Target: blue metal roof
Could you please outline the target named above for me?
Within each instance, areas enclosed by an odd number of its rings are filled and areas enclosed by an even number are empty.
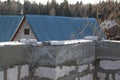
[[[42,41],[57,40],[65,40],[76,39],[80,39],[84,37],[85,36],[89,36],[96,35],[95,30],[96,29],[98,29],[98,24],[95,18],[79,18],[67,17],[53,16],[37,15],[26,15],[26,18],[32,29],[35,34],[36,38],[39,40],[37,41]]]
[[[23,16],[13,16],[9,15],[11,16],[5,15],[1,15],[0,18],[0,42],[9,41],[10,41],[17,30],[21,22],[22,22]]]
[[[65,40],[76,39],[80,39],[84,37],[85,36],[91,36],[95,34],[94,31],[94,29],[98,28],[98,24],[95,18],[79,18],[67,17],[51,16],[35,15],[26,15],[26,17],[32,29],[35,34],[36,38],[37,36],[38,41],[42,41],[57,40]]]

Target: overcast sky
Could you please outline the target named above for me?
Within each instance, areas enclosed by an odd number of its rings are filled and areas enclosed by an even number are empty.
[[[73,4],[77,2],[78,1],[80,2],[81,1],[85,4],[90,3],[94,4],[99,2],[100,0],[66,0],[71,4]],[[51,0],[29,0],[29,1],[34,2],[34,1],[38,3],[40,2],[40,3],[44,4],[48,3],[46,2],[49,1],[51,2]],[[65,0],[55,0],[59,3],[60,3],[64,1]],[[18,0],[20,1],[23,3],[24,0]],[[6,0],[2,0],[0,1],[4,1]],[[103,0],[101,0],[102,2]],[[103,1],[107,1],[105,0]],[[17,1],[17,0],[16,0],[16,1]]]
[[[80,2],[81,1],[84,3],[95,3],[99,2],[99,0],[66,0],[70,3],[76,3],[78,1]],[[31,0],[29,1],[34,1],[43,3],[44,4],[48,1],[52,1],[50,0]],[[65,0],[55,0],[59,3],[60,3],[64,1]]]

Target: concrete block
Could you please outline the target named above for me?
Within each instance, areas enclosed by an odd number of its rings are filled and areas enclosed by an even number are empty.
[[[75,66],[61,66],[63,67],[57,66],[59,67],[56,67],[55,71],[56,69],[56,79],[62,77],[66,75],[69,76],[69,72],[74,71],[75,71]]]
[[[111,60],[101,60],[100,63],[100,67],[107,70],[109,69],[113,70],[120,69],[120,60],[113,61]]]
[[[106,74],[104,73],[98,72],[97,75],[100,79],[101,80],[105,80],[106,76]]]
[[[115,74],[115,80],[120,80],[120,74]]]
[[[17,65],[15,68],[11,68],[7,70],[7,80],[17,80],[18,72],[18,70]]]
[[[56,71],[55,73],[55,68],[45,67],[40,67],[35,69],[35,74],[34,75],[40,78],[46,78],[54,80],[55,78]]]
[[[0,71],[0,80],[4,80],[4,72],[2,71]]]
[[[81,72],[87,69],[88,67],[88,65],[82,65],[80,66],[79,67],[78,72]]]
[[[76,76],[75,80],[79,80],[78,76],[77,78]]]
[[[112,74],[109,74],[109,80],[113,80]]]
[[[93,70],[95,68],[91,63],[89,66],[89,70]]]
[[[21,72],[20,79],[24,78],[29,76],[29,66],[28,65],[25,65],[21,66]]]
[[[93,80],[93,74],[89,74],[85,76],[80,78],[80,80]]]

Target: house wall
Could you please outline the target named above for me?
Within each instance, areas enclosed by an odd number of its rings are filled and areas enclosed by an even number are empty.
[[[36,39],[37,40],[31,28],[30,27],[30,26],[26,20],[24,20],[21,26],[20,27],[20,28],[16,34],[13,40],[13,41],[17,41],[21,39]],[[25,35],[24,33],[24,29],[26,29],[26,28],[30,30],[30,34],[29,35]]]
[[[21,45],[7,45],[0,47],[0,60],[0,80],[29,80],[33,79],[38,80],[120,80],[120,53],[119,55],[120,49],[119,50],[120,44],[120,42],[102,41],[89,41],[87,42],[82,42],[73,44],[59,45],[54,45],[43,43],[33,43]],[[18,55],[19,57],[19,58],[17,57]],[[13,76],[14,74],[14,78]]]

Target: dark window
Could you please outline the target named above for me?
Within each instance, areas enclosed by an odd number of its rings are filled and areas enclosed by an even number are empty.
[[[24,29],[24,35],[29,35],[30,31],[29,29]]]

